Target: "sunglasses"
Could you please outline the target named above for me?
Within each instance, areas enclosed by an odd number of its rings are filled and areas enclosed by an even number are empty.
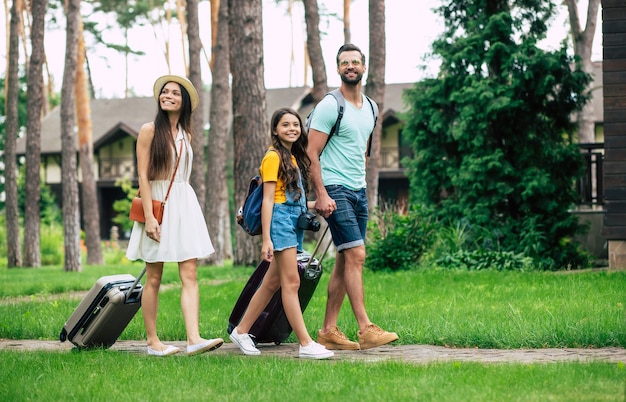
[[[351,64],[356,67],[360,66],[362,64],[361,61],[362,60],[356,59],[352,60],[340,60],[339,62],[339,66],[344,67],[346,67],[350,65]]]

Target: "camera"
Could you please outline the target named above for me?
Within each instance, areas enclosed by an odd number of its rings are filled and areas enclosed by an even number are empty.
[[[314,232],[319,231],[321,225],[319,221],[315,220],[316,215],[312,213],[307,211],[302,213],[298,218],[297,227],[304,230],[310,230]]]

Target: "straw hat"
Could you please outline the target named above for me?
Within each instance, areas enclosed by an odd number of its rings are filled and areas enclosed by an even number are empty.
[[[164,85],[169,82],[175,82],[179,84],[185,88],[190,95],[191,105],[192,111],[194,111],[198,105],[199,101],[199,97],[197,92],[191,81],[184,77],[176,75],[165,75],[160,77],[155,81],[153,89],[155,98],[159,103],[159,96]]]

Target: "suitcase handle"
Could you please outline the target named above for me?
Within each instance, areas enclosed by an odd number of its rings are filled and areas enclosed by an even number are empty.
[[[325,238],[329,228],[327,224],[324,230],[311,255],[305,267],[305,270],[308,270],[319,249]],[[318,259],[319,266],[321,266],[322,261],[331,245],[332,241],[332,235],[324,247],[324,248],[322,253]]]
[[[133,292],[136,288],[142,278],[146,272],[146,267],[145,265],[143,269],[136,279],[131,287],[126,294],[125,300],[127,303],[130,296],[131,296]]]

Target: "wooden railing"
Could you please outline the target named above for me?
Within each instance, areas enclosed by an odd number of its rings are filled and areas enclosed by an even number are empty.
[[[578,144],[583,156],[585,165],[583,176],[576,181],[576,188],[578,195],[577,204],[582,206],[586,205],[593,206],[599,206],[603,205],[603,173],[604,143],[592,143],[588,144]],[[399,148],[393,147],[381,148],[380,164],[380,168],[390,170],[396,169],[400,170],[404,168],[401,162],[403,157],[412,155],[412,151],[409,147]]]
[[[99,179],[117,179],[124,177],[131,179],[135,178],[137,176],[135,170],[135,160],[131,157],[120,157],[116,158],[104,158],[99,161]]]
[[[412,155],[411,147],[382,147],[380,154],[380,169],[397,169],[399,170],[404,168],[401,162],[404,157]]]
[[[583,176],[576,182],[577,190],[579,195],[578,200],[579,205],[603,205],[603,173],[604,143],[590,143],[588,144],[579,144],[585,163],[585,168]]]

